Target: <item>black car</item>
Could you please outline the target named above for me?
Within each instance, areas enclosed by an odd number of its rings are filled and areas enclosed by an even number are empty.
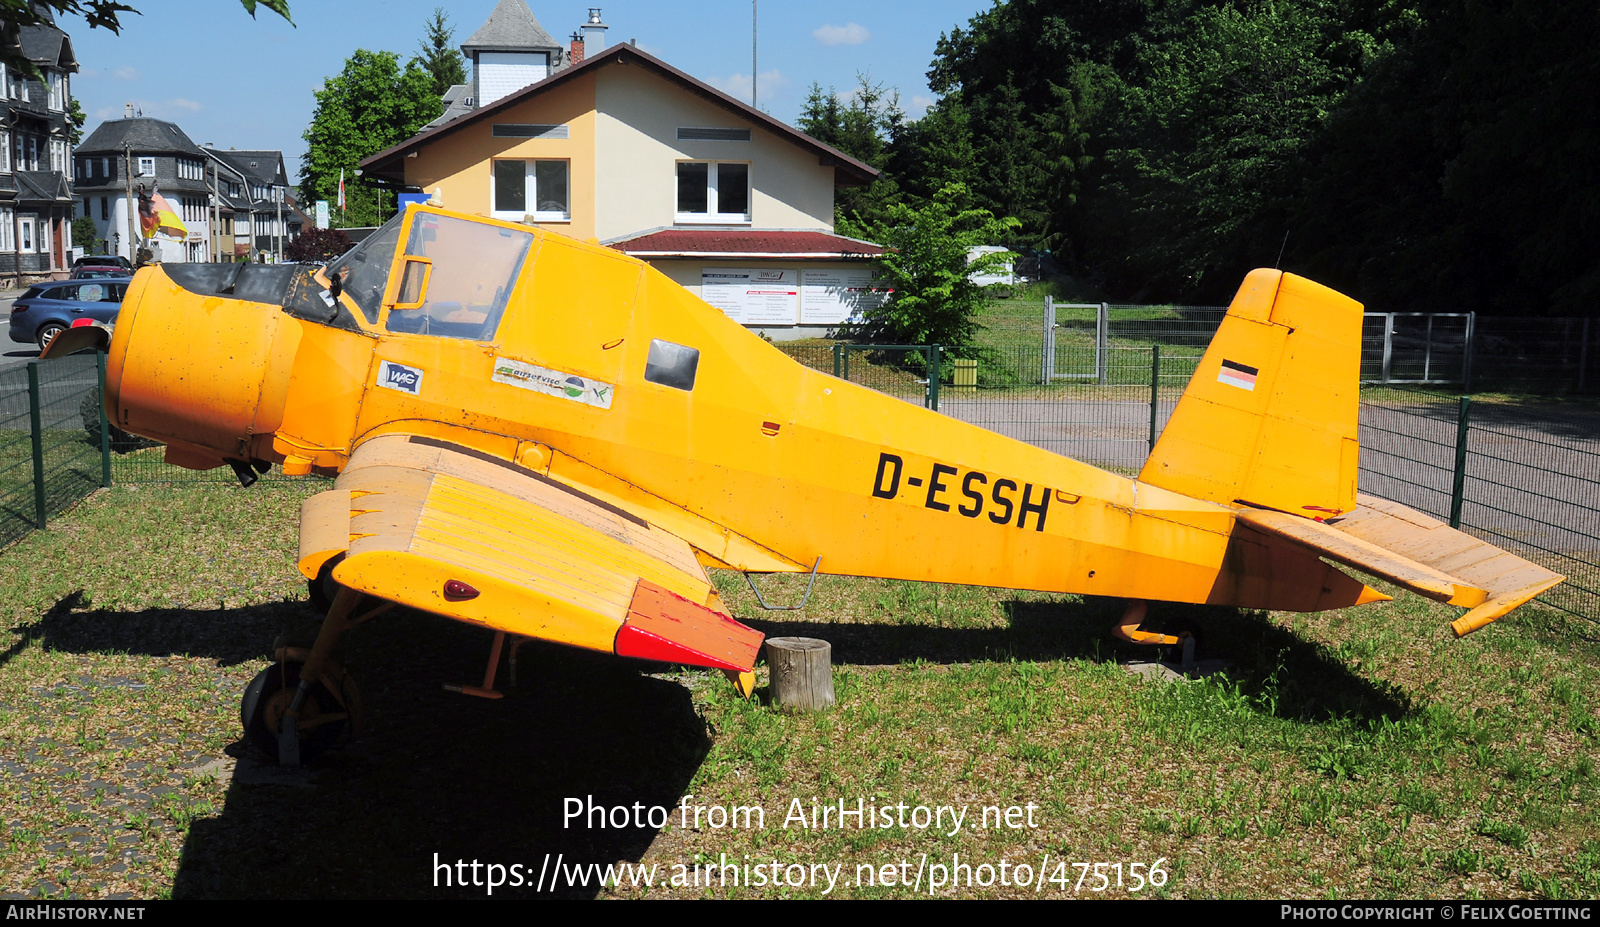
[[[133,269],[131,263],[125,257],[110,255],[86,255],[75,260],[73,264],[74,269],[87,265],[110,266],[119,266],[125,269],[130,276]]]

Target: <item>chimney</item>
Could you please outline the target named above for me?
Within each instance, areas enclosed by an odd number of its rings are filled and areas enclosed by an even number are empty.
[[[585,43],[583,37],[576,32],[572,34],[569,47],[569,65],[575,65],[581,63],[585,57]]]
[[[593,45],[597,54],[607,48],[606,31],[609,27],[601,21],[601,8],[589,8],[589,19],[579,28],[586,52],[589,46]]]
[[[130,119],[134,118],[134,104],[128,101],[125,105],[125,118]]]

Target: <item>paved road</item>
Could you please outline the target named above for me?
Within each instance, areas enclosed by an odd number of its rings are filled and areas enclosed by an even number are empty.
[[[39,352],[36,346],[10,341],[8,325],[10,312],[12,304],[22,291],[13,289],[0,291],[0,370],[23,366],[30,360],[37,359]]]

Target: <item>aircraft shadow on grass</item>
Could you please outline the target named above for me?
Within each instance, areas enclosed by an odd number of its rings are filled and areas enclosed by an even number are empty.
[[[173,897],[253,898],[484,897],[487,886],[473,885],[471,863],[520,864],[525,885],[497,887],[495,897],[593,897],[596,884],[534,891],[540,868],[637,861],[665,836],[660,862],[673,865],[672,834],[653,827],[587,827],[563,820],[565,798],[590,799],[598,806],[676,807],[711,748],[713,734],[683,684],[646,674],[663,667],[534,642],[521,650],[515,688],[502,665],[498,682],[506,697],[493,703],[444,692],[440,683],[477,683],[489,641],[488,631],[406,610],[352,630],[339,657],[361,683],[367,722],[360,740],[322,755],[311,773],[279,780],[260,775],[266,759],[238,740],[227,751],[240,759],[220,810],[192,821],[173,887]],[[839,665],[878,665],[921,659],[937,663],[1148,657],[1149,650],[1113,643],[1106,631],[1121,607],[1110,599],[1080,603],[1009,602],[1010,627],[991,629],[821,624],[803,621],[752,622],[770,634],[830,639]],[[269,659],[270,642],[285,630],[304,637],[316,621],[303,602],[280,602],[233,609],[94,610],[75,592],[26,627],[0,664],[34,640],[55,651],[198,656],[232,667]],[[1304,717],[1403,715],[1404,699],[1347,671],[1320,646],[1272,625],[1261,614],[1227,609],[1162,607],[1170,623],[1199,622],[1228,655],[1246,692],[1280,664],[1277,714]],[[1283,685],[1301,675],[1304,686]]]

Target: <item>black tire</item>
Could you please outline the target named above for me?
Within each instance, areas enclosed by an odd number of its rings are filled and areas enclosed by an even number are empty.
[[[241,722],[248,740],[276,763],[278,756],[278,725],[298,689],[302,664],[297,661],[284,661],[264,669],[246,688],[241,703]],[[309,728],[299,737],[299,749],[302,762],[308,762],[347,738],[350,728],[350,718],[346,718]],[[313,720],[322,715],[345,711],[324,682],[311,688],[301,710],[302,720]]]
[[[66,326],[53,322],[42,325],[36,332],[36,340],[42,352],[57,335],[66,330]]]
[[[1194,621],[1186,618],[1178,618],[1169,622],[1162,632],[1169,635],[1180,637],[1180,643],[1175,645],[1168,645],[1164,648],[1166,661],[1174,663],[1181,663],[1183,649],[1181,640],[1184,635],[1194,638],[1195,644],[1195,660],[1202,659],[1204,638],[1202,631]]]

